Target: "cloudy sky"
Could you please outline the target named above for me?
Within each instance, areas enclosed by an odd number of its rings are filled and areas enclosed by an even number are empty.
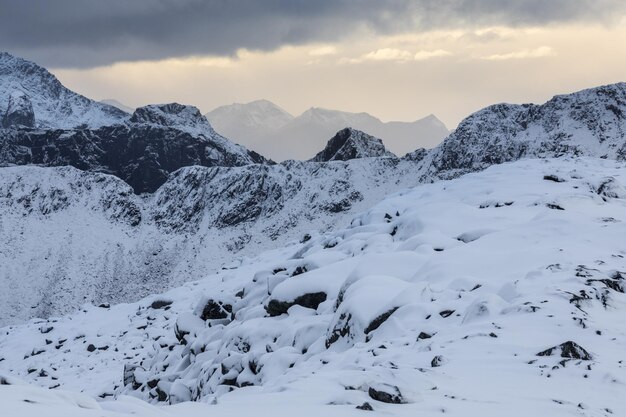
[[[0,49],[31,59],[51,69],[68,87],[96,99],[115,98],[131,106],[172,101],[196,105],[204,112],[223,104],[267,98],[296,115],[312,106],[369,112],[385,120],[412,120],[434,113],[452,129],[464,116],[486,105],[498,102],[543,102],[555,94],[626,80],[626,0],[225,0],[0,0]]]

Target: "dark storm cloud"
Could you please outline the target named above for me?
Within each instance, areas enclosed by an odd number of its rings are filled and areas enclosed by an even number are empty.
[[[626,8],[622,0],[342,0],[0,0],[0,49],[33,59],[46,65],[59,67],[94,66],[129,60],[156,59],[197,54],[232,55],[239,48],[271,50],[286,44],[299,44],[316,41],[326,42],[337,40],[359,28],[366,28],[383,34],[418,30],[425,31],[439,28],[468,27],[484,24],[519,25],[543,25],[556,22],[583,21],[605,22],[623,13]]]

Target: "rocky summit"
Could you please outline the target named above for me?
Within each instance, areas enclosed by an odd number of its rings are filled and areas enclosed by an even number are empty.
[[[329,140],[325,148],[310,160],[314,162],[343,161],[359,158],[380,157],[396,157],[392,153],[386,150],[382,140],[352,128],[346,128],[338,132]]]

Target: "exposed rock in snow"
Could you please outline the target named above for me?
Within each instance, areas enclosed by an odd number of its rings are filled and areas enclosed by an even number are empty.
[[[396,156],[386,150],[381,140],[365,133],[351,128],[345,128],[338,132],[330,139],[325,148],[316,155],[311,161],[316,162],[325,162],[339,160],[344,161],[352,159],[374,157],[394,157]]]
[[[2,119],[2,127],[6,128],[13,127],[34,127],[35,123],[35,118],[32,104],[27,95],[20,91],[14,91],[9,97],[7,108]]]
[[[207,120],[196,107],[174,103],[168,103],[170,104],[152,105],[137,108],[130,119],[130,123],[145,124],[149,124],[158,126],[175,128],[179,130],[187,132],[195,136],[203,135],[208,136],[214,136],[215,132]]]
[[[148,106],[137,109],[128,123],[91,130],[39,130],[25,129],[0,131],[0,166],[35,164],[47,166],[57,166],[70,165],[83,170],[104,172],[116,175],[132,186],[136,193],[153,192],[166,181],[170,173],[182,167],[192,165],[215,166],[237,166],[266,162],[263,157],[231,142],[214,132],[210,125],[195,107],[171,104],[158,106]]]
[[[299,239],[306,234],[345,224],[354,214],[367,208],[388,194],[416,184],[416,164],[387,158],[370,158],[329,164],[315,164],[300,162],[276,165],[250,165],[232,168],[218,167],[186,167],[174,172],[155,194],[138,197],[127,184],[111,176],[78,171],[72,168],[45,168],[28,166],[3,168],[0,178],[0,229],[5,239],[0,240],[0,283],[6,288],[0,295],[0,322],[11,323],[33,317],[42,317],[72,311],[86,301],[96,304],[134,301],[153,292],[155,288],[165,289],[193,280],[261,250]],[[182,147],[188,135],[179,133]],[[163,130],[151,128],[155,135]]]
[[[574,342],[568,341],[559,345],[538,353],[537,356],[549,356],[558,355],[563,358],[573,359],[588,360],[592,359],[591,355],[583,348]]]
[[[457,129],[424,160],[429,166],[428,173],[443,172],[448,177],[482,169],[494,164],[531,157],[590,156],[620,160],[626,159],[626,82],[588,89],[570,94],[556,96],[543,105],[526,104],[522,105],[500,104],[488,107],[473,114],[461,122]]]
[[[112,106],[94,101],[73,92],[64,87],[56,77],[43,68],[29,61],[11,55],[5,52],[0,52],[0,115],[4,115],[9,107],[9,100],[17,90],[27,96],[31,103],[36,126],[42,128],[58,128],[65,129],[79,127],[85,127],[96,128],[121,122],[128,117],[126,113]]]

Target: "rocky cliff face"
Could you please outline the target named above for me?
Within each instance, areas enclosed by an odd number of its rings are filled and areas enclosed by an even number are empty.
[[[109,173],[117,176],[132,186],[136,193],[153,192],[167,180],[169,173],[185,166],[195,165],[212,166],[239,166],[254,163],[264,163],[265,159],[259,155],[229,141],[216,133],[196,108],[177,104],[140,107],[126,123],[92,129],[68,130],[15,129],[0,131],[3,138],[0,142],[0,165],[22,165],[33,164],[45,166],[60,166],[69,165],[83,170]]]
[[[352,128],[346,128],[341,130],[334,136],[330,139],[325,148],[309,161],[316,162],[324,162],[340,160],[343,161],[360,158],[381,157],[396,157],[393,153],[387,151],[381,139],[372,136]]]

